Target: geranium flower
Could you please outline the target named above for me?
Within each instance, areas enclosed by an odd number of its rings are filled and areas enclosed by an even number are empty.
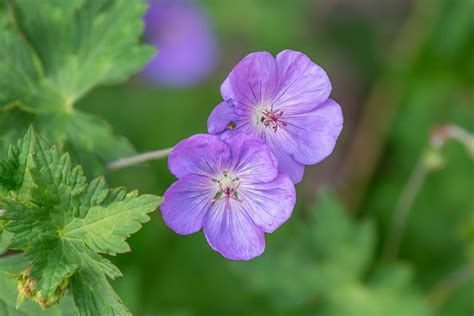
[[[287,174],[295,184],[300,182],[303,176],[305,165],[315,164],[326,158],[332,152],[343,125],[343,118],[340,106],[330,98],[331,85],[326,72],[302,53],[289,50],[284,50],[274,58],[269,52],[260,52],[249,54],[233,69],[221,87],[221,94],[224,100],[212,112],[208,121],[208,131],[212,134],[230,133],[241,131],[257,136],[266,142],[272,149],[279,163],[279,170]]]
[[[188,86],[196,84],[207,77],[214,69],[217,62],[218,52],[215,33],[206,14],[196,1],[180,0],[150,0],[148,10],[144,18],[145,22],[145,39],[157,48],[159,52],[151,62],[145,66],[142,75],[146,80],[170,86]]]
[[[261,254],[265,247],[264,233],[271,233],[286,221],[291,215],[295,202],[295,188],[288,176],[278,171],[277,162],[270,149],[258,138],[242,133],[235,133],[221,137],[213,135],[198,134],[182,141],[177,144],[170,155],[168,163],[170,171],[179,179],[164,193],[164,201],[160,206],[165,223],[178,234],[191,234],[203,230],[209,245],[228,259],[239,260],[248,260]]]

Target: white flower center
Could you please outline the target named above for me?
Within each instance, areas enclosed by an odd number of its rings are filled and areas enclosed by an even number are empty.
[[[283,116],[284,112],[273,109],[273,107],[266,105],[257,108],[254,112],[254,121],[256,125],[262,129],[271,128],[275,133],[280,127],[287,126],[287,122],[283,121]]]
[[[221,175],[217,178],[212,181],[216,183],[216,193],[213,199],[213,202],[216,202],[220,200],[225,200],[227,203],[231,199],[238,201],[240,201],[238,194],[238,189],[240,185],[240,178],[232,175],[227,171],[223,171]]]

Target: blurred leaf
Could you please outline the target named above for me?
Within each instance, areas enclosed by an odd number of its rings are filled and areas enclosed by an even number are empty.
[[[3,226],[2,219],[0,219],[0,255],[1,255],[7,251],[13,238],[13,234],[11,232],[5,231],[3,230]]]
[[[103,121],[74,110],[72,105],[95,86],[120,82],[141,68],[154,53],[154,49],[138,42],[144,27],[141,17],[146,7],[145,1],[111,0],[75,0],[67,1],[47,0],[43,1],[27,0],[13,0],[1,7],[1,17],[5,17],[9,13],[8,23],[0,23],[0,109],[4,111],[14,105],[19,109],[35,112],[37,117],[30,116],[26,123],[18,120],[12,128],[7,128],[6,135],[2,135],[7,143],[15,129],[23,129],[31,122],[38,126],[38,130],[52,141],[72,151],[77,162],[84,164],[90,174],[99,174],[105,162],[133,153],[133,147],[124,138],[114,136],[108,125]],[[0,112],[0,120],[7,120],[3,116]]]
[[[34,0],[13,0],[9,2],[10,10],[10,26],[2,30],[0,40],[2,44],[1,56],[4,61],[0,70],[2,92],[1,103],[22,100],[27,105],[43,110],[52,107],[69,111],[71,106],[94,86],[101,84],[109,84],[124,80],[140,68],[155,53],[151,47],[137,44],[144,27],[141,17],[146,7],[143,1],[111,0],[73,0],[67,1],[47,0],[38,2]]]
[[[107,277],[114,278],[121,275],[119,270],[99,254],[108,254],[112,255],[129,251],[129,247],[125,240],[141,228],[141,224],[149,220],[148,214],[158,207],[161,198],[153,195],[140,195],[136,192],[127,193],[123,188],[107,189],[103,178],[97,178],[88,184],[80,166],[73,167],[68,154],[61,155],[55,147],[51,147],[30,128],[25,137],[9,150],[8,159],[0,164],[0,187],[4,188],[0,200],[5,207],[6,230],[15,234],[10,249],[22,250],[30,265],[21,275],[19,283],[20,296],[30,296],[45,309],[55,303],[64,295],[65,288],[69,286],[81,315],[128,315],[128,311],[107,281]]]
[[[0,125],[2,129],[0,135],[0,151],[1,149],[0,157],[3,157],[3,154],[7,152],[9,146],[24,135],[27,129],[29,122],[31,122],[33,118],[32,114],[16,109],[10,111],[4,112],[0,111]]]
[[[420,293],[411,286],[412,274],[409,268],[402,266],[386,266],[375,272],[366,284],[357,282],[348,285],[338,290],[328,301],[328,307],[324,306],[321,315],[327,316],[328,315],[374,316],[381,315],[394,316],[415,315],[419,316],[426,315],[433,315],[421,297]]]
[[[250,282],[256,287],[271,295],[276,304],[282,305],[295,306],[319,297],[331,289],[337,290],[348,282],[357,281],[368,267],[375,237],[373,224],[366,222],[356,226],[344,215],[344,211],[331,196],[327,195],[321,200],[321,204],[312,214],[310,226],[302,226],[297,237],[286,241],[276,246],[279,249],[270,249],[266,251],[266,255],[253,261],[249,266],[241,266],[241,272],[248,277]]]
[[[311,223],[302,229],[296,238],[284,241],[267,250],[267,254],[247,265],[237,265],[239,273],[258,291],[262,292],[277,305],[291,310],[310,311],[319,315],[429,315],[424,302],[410,286],[410,278],[407,271],[400,268],[379,272],[368,282],[363,281],[372,260],[375,237],[374,226],[370,221],[355,225],[346,215],[344,211],[332,195],[326,194],[322,198],[318,207],[313,211]]]
[[[27,267],[27,262],[24,258],[23,255],[17,254],[13,255],[2,256],[0,259],[0,271],[5,272],[12,274],[18,274],[22,271]]]
[[[39,131],[43,131],[41,134],[50,141],[62,145],[63,150],[70,153],[77,163],[83,165],[88,175],[96,176],[103,173],[104,167],[106,163],[119,157],[133,155],[135,152],[132,145],[125,137],[114,135],[111,127],[106,121],[94,116],[76,110],[72,116],[64,113],[57,113],[49,115],[38,115],[34,123],[35,128],[37,127]]]

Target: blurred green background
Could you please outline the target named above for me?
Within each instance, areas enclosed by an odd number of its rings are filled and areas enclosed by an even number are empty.
[[[147,81],[136,77],[119,86],[98,88],[79,102],[79,108],[107,119],[118,134],[127,136],[139,152],[168,147],[195,133],[205,133],[207,116],[220,101],[219,87],[233,66],[249,52],[266,50],[274,54],[286,48],[302,51],[326,70],[333,84],[332,97],[341,104],[345,118],[344,130],[333,155],[320,164],[307,168],[303,182],[297,186],[298,204],[293,216],[282,228],[267,237],[267,249],[262,256],[249,262],[232,262],[225,259],[208,246],[202,233],[186,236],[177,235],[164,225],[159,212],[154,213],[150,222],[130,240],[133,252],[114,259],[125,275],[114,283],[121,296],[135,315],[443,315],[474,315],[474,159],[460,142],[452,141],[435,153],[442,163],[429,170],[423,169],[433,129],[444,124],[455,124],[473,133],[474,126],[474,0],[307,1],[303,0],[208,0],[193,3],[199,6],[215,32],[218,55],[214,69],[206,78],[191,86],[172,87]],[[161,195],[174,180],[167,168],[166,159],[106,174],[109,184]],[[405,229],[391,230],[396,202],[413,193],[413,205],[404,208],[408,213]],[[386,256],[388,241],[394,234],[400,238],[400,250]],[[418,178],[419,188],[409,185]]]

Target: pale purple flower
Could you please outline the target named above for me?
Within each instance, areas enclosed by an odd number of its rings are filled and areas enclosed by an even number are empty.
[[[209,245],[228,259],[239,260],[248,260],[261,254],[265,247],[264,233],[271,233],[286,221],[291,215],[295,202],[295,188],[288,176],[278,171],[277,162],[268,146],[259,139],[244,133],[234,133],[220,137],[213,135],[198,134],[178,143],[170,155],[168,163],[170,171],[179,179],[164,193],[164,201],[160,206],[165,223],[178,234],[191,234],[203,230]]]
[[[213,71],[217,60],[217,50],[216,37],[207,17],[196,1],[184,0],[150,0],[148,10],[144,18],[145,22],[145,37],[148,42],[157,47],[158,53],[144,69],[141,76],[148,80],[170,86],[187,86],[195,84],[204,79]]]
[[[274,58],[269,52],[257,52],[248,55],[233,69],[221,87],[221,94],[224,100],[212,112],[208,121],[208,130],[210,134],[232,133],[236,131],[241,131],[260,137],[271,147],[279,163],[279,170],[287,174],[295,184],[300,182],[303,176],[305,165],[315,164],[326,158],[332,152],[343,125],[343,118],[340,106],[330,98],[331,84],[325,71],[302,53],[285,49]]]

